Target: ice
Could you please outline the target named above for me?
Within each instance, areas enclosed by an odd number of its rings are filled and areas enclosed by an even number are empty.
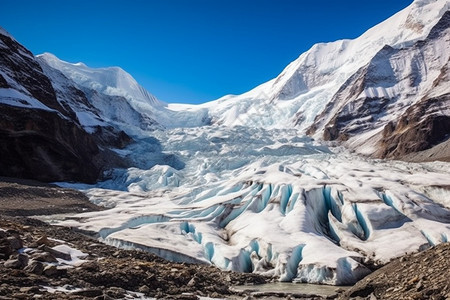
[[[161,103],[145,92],[123,70],[116,68],[91,69],[82,64],[69,64],[49,55],[44,56],[46,61],[83,87],[102,94],[127,99],[121,104],[157,121],[159,125],[149,131],[142,128],[126,128],[124,124],[133,122],[132,114],[114,115],[121,120],[120,126],[131,132],[137,142],[118,152],[134,163],[132,168],[111,170],[107,180],[93,186],[62,184],[82,189],[92,202],[110,208],[103,211],[80,214],[60,224],[98,232],[102,241],[119,247],[143,249],[171,260],[213,264],[225,270],[260,273],[288,281],[339,285],[352,284],[369,273],[368,265],[385,263],[396,257],[447,241],[450,234],[450,210],[448,198],[450,165],[444,162],[425,163],[373,160],[358,156],[340,148],[330,148],[304,135],[307,128],[344,83],[360,68],[367,67],[382,84],[367,87],[361,95],[392,97],[402,92],[409,81],[394,81],[393,77],[403,78],[407,66],[423,71],[425,65],[412,58],[416,53],[398,60],[394,55],[387,61],[373,56],[382,51],[399,51],[426,37],[439,18],[449,7],[448,1],[416,1],[410,6],[356,39],[317,44],[293,62],[276,78],[242,95],[229,96],[197,106]],[[359,153],[372,154],[376,148],[376,136],[381,129],[375,126],[373,130],[365,132],[348,141],[347,145],[359,148]],[[395,109],[392,115],[374,115],[375,120],[385,121],[398,115]],[[111,118],[111,108],[103,104],[98,109]],[[409,99],[399,97],[397,105],[406,108]],[[355,102],[345,106],[345,111],[352,112]],[[436,43],[438,51],[449,47]],[[434,61],[430,72],[435,72],[436,66]]]
[[[58,251],[63,253],[70,254],[71,258],[71,260],[66,260],[58,258],[57,257],[58,262],[65,265],[78,266],[86,261],[81,258],[84,258],[89,255],[85,253],[66,244],[62,244],[53,247],[54,250]]]
[[[274,129],[208,126],[207,127],[161,130],[150,133],[159,140],[163,151],[171,154],[184,164],[183,168],[177,169],[164,165],[115,170],[110,180],[91,186],[82,187],[92,202],[110,207],[107,211],[85,213],[61,224],[99,232],[102,241],[120,247],[141,249],[152,252],[171,260],[213,264],[227,270],[254,272],[278,276],[281,280],[329,284],[351,284],[369,272],[362,262],[368,260],[382,263],[406,253],[445,241],[450,234],[450,210],[442,205],[449,171],[448,163],[439,162],[418,164],[372,160],[355,156],[337,148],[329,149],[310,140],[294,129]],[[300,155],[282,150],[282,145],[294,143],[303,147]],[[143,160],[153,154],[138,146],[133,154]],[[272,145],[282,153],[262,153],[256,150]]]
[[[32,109],[38,109],[50,111],[58,113],[57,111],[48,107],[41,102],[34,98],[19,91],[15,89],[7,88],[0,88],[0,103],[12,106],[27,108]]]

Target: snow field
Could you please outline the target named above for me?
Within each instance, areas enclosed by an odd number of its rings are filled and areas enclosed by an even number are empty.
[[[236,127],[205,127],[201,128],[163,130],[152,133],[161,141],[162,149],[169,151],[186,165],[180,169],[155,164],[148,169],[133,168],[115,171],[113,178],[96,186],[77,186],[84,189],[92,202],[112,208],[106,211],[81,214],[62,223],[66,225],[99,232],[100,240],[115,246],[137,248],[152,252],[171,260],[213,264],[223,269],[245,272],[256,272],[278,277],[282,281],[318,283],[341,285],[353,283],[370,271],[363,264],[384,263],[395,257],[446,241],[450,233],[450,210],[441,204],[445,197],[448,174],[448,163],[411,164],[359,158],[342,151],[333,154],[330,150],[291,130],[240,129]],[[129,154],[138,156],[143,160],[153,154],[144,147]],[[294,144],[298,149],[292,152],[284,150]],[[274,151],[261,151],[268,147]]]
[[[448,0],[416,0],[408,7],[355,39],[317,44],[293,62],[276,78],[242,95],[231,95],[198,106],[161,103],[140,87],[129,74],[118,68],[91,69],[82,64],[69,64],[49,55],[42,56],[48,65],[59,70],[84,90],[97,96],[88,98],[103,119],[132,135],[137,143],[117,152],[133,162],[133,168],[112,170],[109,179],[94,186],[63,184],[85,190],[91,201],[111,208],[102,212],[84,213],[62,223],[98,232],[102,241],[118,246],[144,249],[171,260],[210,263],[227,270],[263,273],[287,281],[342,285],[354,283],[369,272],[368,265],[385,263],[395,257],[447,241],[450,233],[450,216],[448,194],[450,165],[438,162],[422,164],[364,159],[338,149],[330,149],[305,136],[304,132],[356,71],[365,69],[376,84],[367,86],[348,103],[332,107],[321,123],[322,127],[342,108],[343,114],[350,114],[368,97],[390,97],[387,113],[378,113],[369,102],[368,115],[349,123],[349,129],[353,130],[373,117],[372,127],[355,135],[346,145],[368,155],[374,153],[383,123],[396,118],[410,105],[426,93],[448,58],[448,40],[433,42],[423,50],[411,49],[400,55],[403,50],[426,38],[433,27],[450,7]],[[97,120],[80,107],[77,113],[86,129]],[[437,52],[444,54],[436,60],[421,59]],[[444,93],[448,86],[443,84],[433,92]],[[418,75],[418,83],[407,76]],[[315,133],[320,137],[323,127]]]

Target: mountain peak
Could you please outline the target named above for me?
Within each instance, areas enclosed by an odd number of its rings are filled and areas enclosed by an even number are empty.
[[[0,26],[0,34],[6,36],[11,37],[9,38],[14,39],[11,34],[4,29],[4,28]]]
[[[152,106],[160,106],[164,105],[140,85],[137,82],[132,76],[120,67],[94,68],[89,67],[83,63],[70,63],[62,60],[50,53],[45,53],[37,56],[42,59],[51,67],[60,71],[66,76],[81,86],[95,90],[98,92],[113,96],[121,96],[133,102],[137,102]]]
[[[440,2],[441,1],[442,3],[442,0],[414,0],[412,4],[413,5],[417,6],[418,7],[422,7],[428,5],[432,3]]]

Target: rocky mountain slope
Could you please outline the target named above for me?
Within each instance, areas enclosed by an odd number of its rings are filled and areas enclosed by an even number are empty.
[[[112,166],[123,164],[119,158],[105,147],[123,148],[132,139],[122,131],[101,120],[95,108],[89,103],[85,92],[81,91],[75,84],[61,74],[53,72],[51,77],[47,66],[43,66],[30,52],[5,31],[1,28],[0,33],[0,142],[0,175],[49,181],[65,181],[96,182],[101,176],[101,171]],[[83,126],[83,122],[88,116],[100,120],[93,126]]]
[[[377,53],[368,64],[356,72],[338,91],[321,114],[317,116],[309,131],[311,135],[321,130],[323,139],[345,141],[346,145],[368,155],[379,157],[399,158],[411,153],[423,151],[448,140],[450,129],[450,85],[448,79],[448,69],[450,65],[450,11],[447,11],[433,28],[427,37],[409,46],[398,49],[386,46]],[[448,153],[436,153],[434,159],[448,159]]]
[[[450,52],[448,15],[450,4],[449,0],[417,0],[406,8],[385,21],[372,28],[356,39],[316,44],[292,63],[276,78],[242,95],[225,97],[207,105],[213,122],[232,126],[238,125],[283,128],[294,126],[321,140],[335,140],[357,152],[374,157],[403,158],[407,155],[429,149],[448,141],[448,102],[449,86],[447,78]],[[448,159],[449,151],[442,152],[442,145],[431,152],[414,157],[418,160]]]
[[[32,54],[4,31],[0,31],[0,115],[0,175],[38,179],[43,181],[70,180],[93,182],[99,177],[100,167],[94,162],[100,151],[92,136],[80,128],[76,121],[74,112],[68,107],[62,106],[58,101],[50,80],[45,75]]]

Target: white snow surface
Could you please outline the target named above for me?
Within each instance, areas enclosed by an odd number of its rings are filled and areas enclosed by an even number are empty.
[[[302,129],[307,128],[348,78],[365,65],[386,45],[399,49],[411,45],[416,41],[425,39],[432,28],[450,7],[450,0],[441,0],[419,1],[415,0],[411,5],[380,24],[372,28],[356,39],[350,40],[339,40],[334,42],[317,44],[286,67],[278,77],[244,94],[236,96],[230,95],[204,105],[209,108],[211,119],[215,122],[229,126],[240,125],[274,127],[283,128],[297,122],[297,126]]]
[[[186,165],[179,169],[163,165],[156,165],[148,169],[144,166],[115,171],[110,179],[95,186],[62,184],[84,190],[92,202],[111,208],[105,211],[80,214],[61,224],[98,232],[101,240],[112,245],[128,248],[137,248],[152,252],[171,260],[213,264],[227,270],[254,272],[277,276],[279,280],[331,284],[352,284],[370,271],[362,264],[368,262],[385,263],[395,257],[447,241],[450,234],[450,212],[444,191],[449,182],[450,164],[441,162],[417,164],[359,158],[339,149],[329,149],[304,136],[298,130],[211,126],[195,128],[181,128],[151,132],[161,143],[161,147]],[[129,154],[131,159],[138,157],[143,163],[152,156],[144,141]]]
[[[111,124],[115,124],[130,134],[139,134],[141,129],[147,130],[152,128],[167,127],[167,128],[200,126],[209,123],[208,113],[207,109],[195,105],[169,104],[160,101],[140,85],[136,81],[132,76],[119,67],[97,68],[91,68],[82,63],[70,63],[61,60],[51,53],[45,53],[37,56],[47,76],[51,78],[55,90],[61,90],[61,75],[51,69],[59,71],[85,92],[91,104],[99,115],[98,118],[89,111],[89,115],[78,115],[80,121],[83,126],[89,128],[92,124],[97,125],[99,117]],[[143,126],[145,120],[155,120],[157,124],[150,122],[150,126]],[[74,107],[74,111],[80,111],[80,107]],[[126,103],[120,100],[126,98]],[[87,110],[81,109],[82,113]]]
[[[332,284],[352,284],[371,271],[364,264],[385,263],[395,257],[447,241],[450,235],[450,214],[448,196],[450,164],[442,162],[415,164],[403,162],[364,159],[337,148],[330,149],[303,135],[304,131],[351,75],[370,62],[385,45],[400,49],[426,37],[430,30],[449,7],[449,0],[416,0],[408,7],[355,39],[315,45],[293,62],[276,78],[242,95],[232,95],[201,105],[164,104],[146,92],[123,70],[116,68],[93,69],[81,64],[66,63],[49,54],[39,57],[81,86],[101,94],[124,97],[132,107],[162,125],[151,132],[134,130],[135,144],[116,152],[134,161],[134,168],[112,170],[109,179],[94,186],[64,183],[60,184],[84,190],[92,202],[110,208],[104,211],[80,214],[61,224],[98,232],[101,241],[121,247],[143,249],[172,260],[214,264],[222,269],[273,275],[284,281]],[[397,89],[368,89],[363,92],[368,95],[392,94],[402,89],[401,82]],[[372,140],[369,132],[360,139]],[[407,58],[395,62],[402,64]]]
[[[48,107],[38,100],[27,94],[22,92],[15,89],[7,88],[0,88],[0,103],[12,106],[28,108],[33,109],[38,109],[56,112],[55,110]]]
[[[82,259],[89,255],[85,253],[66,244],[59,244],[61,245],[54,246],[53,249],[60,252],[71,255],[71,260],[66,260],[58,258],[57,259],[60,264],[62,264],[74,266],[78,266],[85,262],[86,261]]]
[[[100,68],[96,69],[87,67],[85,64],[81,63],[72,64],[59,60],[57,57],[50,53],[45,53],[38,56],[45,60],[49,66],[59,70],[65,74],[69,74],[71,79],[81,86],[87,87],[104,93],[113,96],[122,96],[132,101],[146,104],[149,103],[156,106],[163,105],[154,96],[149,93],[132,78],[130,74],[126,73],[123,69],[116,67]]]

